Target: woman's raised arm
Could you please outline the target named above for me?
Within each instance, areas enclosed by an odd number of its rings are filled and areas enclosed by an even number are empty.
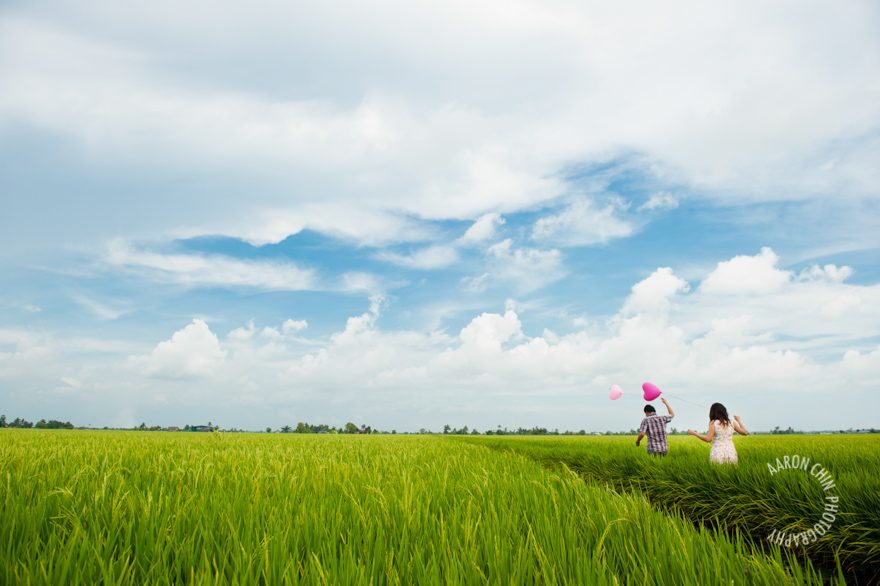
[[[714,436],[715,429],[714,428],[714,422],[710,421],[708,432],[705,434],[700,434],[692,429],[688,429],[688,434],[692,435],[700,439],[705,442],[711,442]]]

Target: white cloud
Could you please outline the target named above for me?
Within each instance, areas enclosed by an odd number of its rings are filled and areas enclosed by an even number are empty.
[[[237,328],[231,331],[227,336],[228,339],[243,342],[247,341],[253,338],[256,333],[256,327],[253,320],[250,320],[246,326]]]
[[[822,267],[815,265],[801,272],[797,277],[801,280],[827,280],[837,282],[843,282],[854,274],[854,270],[848,266],[838,266],[831,264],[827,264]]]
[[[371,295],[381,293],[385,287],[381,280],[377,276],[370,273],[355,271],[343,273],[340,278],[340,282],[337,288],[339,291],[358,293],[366,293]]]
[[[659,192],[651,195],[647,201],[638,207],[638,211],[644,211],[669,210],[677,208],[679,205],[679,198],[670,193],[664,192]]]
[[[61,380],[64,384],[74,389],[81,389],[83,385],[82,382],[72,377],[62,377]]]
[[[515,247],[512,239],[508,238],[489,247],[486,252],[486,256],[491,279],[505,281],[512,283],[522,292],[533,291],[543,287],[565,276],[566,272],[562,264],[562,256],[559,250],[554,249],[546,250],[523,247]],[[466,286],[480,285],[482,277],[478,277],[476,281],[469,281]]]
[[[532,237],[537,240],[547,241],[563,246],[580,246],[605,243],[612,239],[630,236],[636,230],[632,224],[617,217],[620,206],[612,203],[600,209],[596,208],[588,198],[579,198],[572,201],[568,207],[560,213],[538,219],[533,228]]]
[[[492,239],[495,235],[498,227],[504,224],[505,220],[500,214],[494,213],[489,213],[481,216],[472,224],[458,242],[464,245],[472,245]]]
[[[282,332],[286,334],[299,332],[306,329],[308,326],[308,322],[305,320],[299,320],[287,319],[282,325]]]
[[[340,424],[349,419],[400,429],[437,428],[445,422],[485,426],[547,424],[579,429],[627,429],[638,416],[640,382],[651,379],[669,394],[705,404],[720,400],[740,412],[755,429],[768,429],[784,420],[798,427],[869,425],[859,406],[842,407],[831,414],[813,410],[792,411],[781,405],[787,396],[814,397],[844,385],[857,404],[874,393],[880,376],[875,327],[880,321],[880,285],[852,285],[832,278],[802,280],[790,277],[780,286],[765,290],[691,289],[670,267],[661,267],[632,287],[631,294],[614,315],[578,320],[575,332],[554,332],[540,326],[531,305],[508,301],[501,312],[477,312],[454,336],[440,330],[385,329],[381,326],[383,298],[374,296],[367,311],[350,317],[331,336],[308,340],[298,337],[307,329],[305,319],[262,324],[251,321],[219,338],[198,318],[149,350],[126,359],[116,341],[86,341],[20,330],[0,330],[0,394],[24,381],[46,393],[62,392],[74,397],[96,396],[129,418],[153,405],[158,413],[183,412],[205,416],[226,408],[227,418],[249,418],[255,427],[307,420]],[[700,424],[707,413],[691,404],[675,402],[684,426]],[[607,386],[620,383],[632,404],[607,402]],[[779,270],[769,250],[756,257],[736,257],[724,262],[759,258],[761,267]],[[87,369],[82,366],[83,351],[109,357]]]
[[[444,268],[449,266],[457,262],[459,258],[458,253],[454,247],[448,246],[431,246],[429,247],[417,250],[408,255],[403,255],[390,252],[385,252],[379,253],[378,258],[385,261],[405,267],[422,270],[428,270]]]
[[[133,367],[153,376],[173,378],[208,377],[217,375],[226,358],[227,352],[221,348],[219,340],[203,320],[195,319],[191,323],[173,334],[170,339],[159,343],[148,355],[134,356],[129,359],[129,364]]]
[[[121,309],[96,300],[83,295],[74,295],[73,300],[80,305],[88,310],[101,320],[115,320],[129,313],[130,309]]]
[[[779,290],[790,282],[793,273],[776,268],[778,257],[770,248],[764,247],[758,255],[752,256],[737,256],[730,260],[719,262],[715,270],[704,279],[700,286],[700,290],[708,294],[728,294],[771,293]]]
[[[484,292],[488,287],[491,281],[492,276],[489,272],[475,276],[465,277],[460,280],[460,287],[464,290],[473,293],[477,293]]]
[[[124,241],[115,240],[108,243],[103,259],[108,265],[145,274],[163,281],[190,286],[246,286],[274,290],[306,290],[318,288],[313,270],[303,269],[290,262],[246,261],[218,255],[176,254],[165,254],[136,250]]]
[[[473,319],[466,327],[462,329],[459,335],[465,349],[477,352],[500,352],[504,343],[523,337],[522,326],[516,313],[512,310],[507,310],[503,315],[484,313]]]
[[[835,318],[840,317],[848,313],[854,313],[862,304],[862,297],[858,294],[854,292],[843,292],[824,302],[819,306],[819,312],[824,316],[831,318]]]
[[[855,350],[848,350],[843,357],[843,366],[849,380],[874,386],[880,383],[880,346],[879,346],[870,351],[862,352]]]
[[[688,291],[689,287],[688,283],[674,274],[671,268],[664,267],[658,269],[648,277],[633,286],[631,293],[624,306],[624,312],[631,314],[666,312],[670,309],[670,300],[676,293]]]
[[[51,11],[20,5],[5,11],[0,22],[0,127],[14,138],[19,128],[37,128],[71,150],[73,165],[87,157],[95,182],[124,168],[127,181],[161,186],[139,202],[137,215],[117,189],[97,190],[70,223],[79,236],[103,239],[120,232],[140,238],[172,233],[233,235],[255,243],[276,242],[305,227],[365,242],[417,241],[424,228],[417,219],[474,219],[486,214],[535,209],[570,194],[570,185],[558,177],[573,164],[608,160],[621,153],[644,153],[664,175],[706,197],[739,200],[816,199],[832,194],[842,200],[877,197],[880,107],[872,81],[880,63],[876,6],[868,1],[840,5],[808,1],[792,19],[790,7],[749,2],[720,5],[695,2],[639,3],[633,7],[495,2],[476,10],[466,2],[401,3],[326,5],[313,2],[242,9],[237,3],[217,2],[207,14],[200,6],[174,7],[174,25],[168,25],[168,7],[152,4],[108,12],[103,2],[56,3]],[[603,208],[550,220],[541,228],[579,242],[599,242],[626,234],[626,225]],[[204,184],[173,187],[182,173],[203,178]],[[327,43],[325,30],[344,31],[345,43]],[[240,51],[217,50],[233,31]],[[287,55],[309,55],[309,60],[289,60]]]

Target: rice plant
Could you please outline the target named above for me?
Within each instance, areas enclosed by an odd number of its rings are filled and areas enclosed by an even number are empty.
[[[663,459],[652,458],[634,446],[630,437],[503,437],[467,439],[480,445],[527,456],[552,468],[563,465],[593,483],[618,491],[643,495],[659,509],[677,512],[701,524],[746,536],[758,545],[776,538],[791,551],[834,573],[839,561],[846,575],[863,582],[872,580],[880,567],[880,478],[871,472],[880,466],[878,437],[866,435],[799,435],[795,436],[753,436],[736,438],[741,464],[736,467],[709,465],[708,445],[688,437],[671,436],[669,455]],[[796,535],[801,535],[807,542],[793,542]]]
[[[369,584],[723,584],[819,584],[824,578],[808,563],[792,563],[782,547],[760,552],[743,538],[695,525],[680,514],[658,511],[640,495],[610,491],[563,469],[551,470],[524,456],[437,437],[399,436],[323,436],[3,430],[0,434],[0,479],[0,584]]]

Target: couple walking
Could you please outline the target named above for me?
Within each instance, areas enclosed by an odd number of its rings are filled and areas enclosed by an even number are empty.
[[[732,440],[734,432],[744,435],[749,435],[738,415],[734,415],[732,423],[728,416],[726,408],[720,403],[715,403],[710,407],[709,418],[709,426],[707,434],[701,434],[692,429],[688,429],[688,433],[712,445],[710,452],[710,462],[717,463],[738,463],[738,457]],[[640,445],[642,439],[647,435],[648,439],[647,446],[648,453],[657,456],[665,456],[668,450],[666,431],[666,425],[674,418],[675,413],[665,398],[660,398],[668,411],[668,415],[657,415],[656,410],[651,404],[644,407],[645,417],[641,423],[636,441],[636,446]]]

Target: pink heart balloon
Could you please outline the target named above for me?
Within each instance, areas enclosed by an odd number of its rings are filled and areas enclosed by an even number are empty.
[[[610,387],[610,396],[609,396],[611,400],[618,400],[622,396],[623,392],[621,387],[615,384]]]
[[[654,383],[646,382],[642,385],[644,396],[645,401],[652,401],[661,395],[661,391]]]

